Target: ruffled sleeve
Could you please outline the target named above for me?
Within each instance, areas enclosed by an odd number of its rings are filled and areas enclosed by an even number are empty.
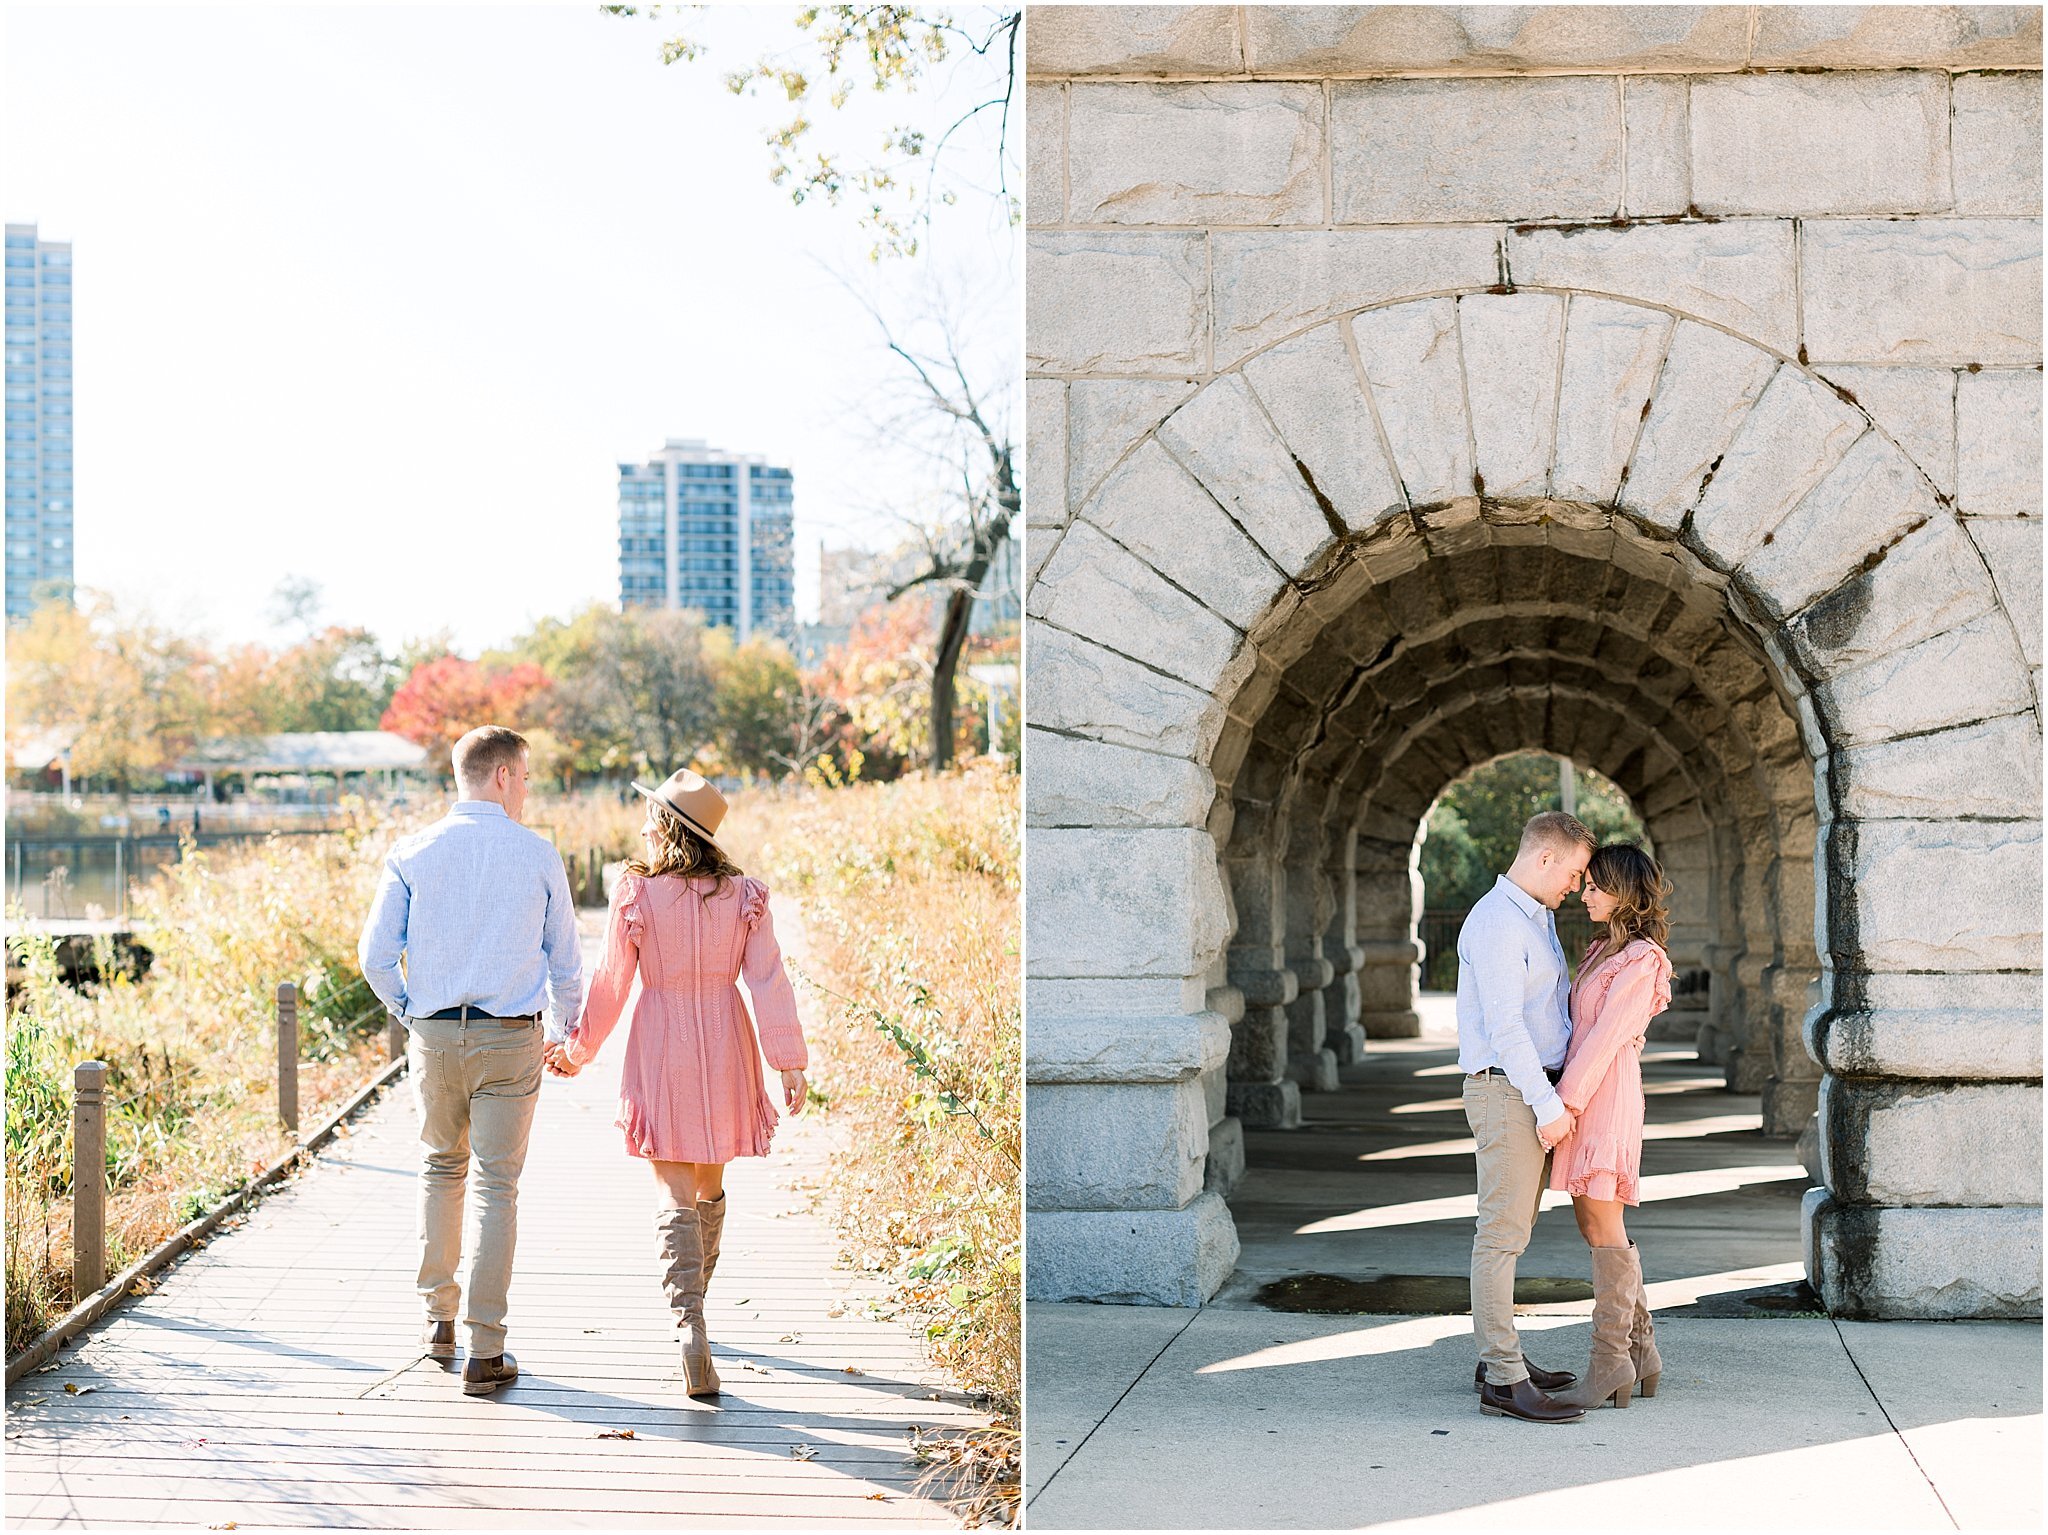
[[[773,1070],[781,1071],[808,1069],[808,1054],[791,984],[784,968],[774,930],[767,885],[748,876],[742,882],[741,918],[746,932],[741,968],[754,1009],[763,1054]]]
[[[565,1041],[570,1062],[580,1065],[592,1059],[615,1026],[623,1010],[637,968],[644,919],[641,908],[644,886],[638,875],[622,874],[614,889],[606,929],[603,958],[586,995],[582,1014]]]
[[[1574,1046],[1557,1091],[1573,1112],[1581,1111],[1597,1092],[1607,1072],[1623,1048],[1643,1038],[1650,1020],[1669,1006],[1671,966],[1665,951],[1655,943],[1639,940],[1621,954],[1615,972],[1608,977],[1593,1020],[1583,1039],[1574,1037]]]

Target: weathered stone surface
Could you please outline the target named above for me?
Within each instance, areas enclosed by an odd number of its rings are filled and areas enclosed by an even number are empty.
[[[1511,231],[1506,245],[1510,268],[1515,283],[1567,288],[1650,302],[1717,323],[1790,356],[1797,348],[1793,230],[1790,222],[1766,220],[1710,224],[1640,225],[1624,229],[1532,229]]]
[[[1557,418],[1559,349],[1563,339],[1565,301],[1553,294],[1467,295],[1457,302],[1469,410],[1477,456],[1477,474],[1487,494],[1505,498],[1542,494],[1547,487]]]
[[[1573,294],[1569,304],[1551,490],[1554,496],[1603,504],[1613,499],[1642,424],[1644,408],[1654,388],[1674,321],[1663,311]]]
[[[1031,228],[1065,221],[1066,133],[1066,87],[1034,84],[1026,86],[1026,221]]]
[[[1743,584],[1778,614],[1795,614],[1848,579],[1871,553],[1893,541],[1910,527],[1946,515],[1925,482],[1895,446],[1872,432],[1855,441],[1836,468],[1782,520],[1769,543],[1758,548],[1742,563]]]
[[[1744,59],[1748,26],[1747,8],[1736,6],[1408,6],[1280,5],[1245,7],[1247,65],[1255,73],[1367,74],[1464,69],[1489,72],[1564,68],[1697,69],[1740,68]]]
[[[1031,16],[1027,30],[1027,69],[1031,75],[1214,75],[1240,72],[1242,63],[1236,16],[1227,7],[1095,5],[1051,8]]]
[[[1026,419],[1025,504],[1027,528],[1055,528],[1064,524],[1067,516],[1067,469],[1068,437],[1065,392],[1067,386],[1057,380],[1033,379],[1026,380]]]
[[[1625,176],[1623,214],[1632,218],[1683,215],[1691,203],[1689,99],[1688,81],[1681,77],[1623,76],[1625,139]]]
[[[1044,624],[1025,625],[1030,724],[1143,749],[1169,752],[1196,760],[1206,759],[1224,719],[1224,706],[1208,694],[1082,638]]]
[[[1334,536],[1327,517],[1241,375],[1227,375],[1210,384],[1168,418],[1158,431],[1159,440],[1197,477],[1287,576],[1301,574]]]
[[[2041,1313],[2042,1235],[2040,1208],[1948,1209],[1887,1209],[1840,1204],[1822,1188],[1808,1191],[1801,1210],[1807,1275],[1834,1316],[1863,1319],[2038,1318]]]
[[[1956,377],[1957,491],[1959,508],[1965,515],[1981,517],[2040,517],[2042,509],[2042,374],[2032,369],[2018,371],[1964,372]]]
[[[1229,367],[1249,353],[1319,321],[1359,308],[1421,293],[1486,286],[1498,280],[1497,231],[1486,228],[1231,232],[1212,235],[1213,246],[1217,367]]]
[[[1933,735],[1851,749],[1842,753],[1834,770],[1841,815],[1855,819],[1971,817],[2038,819],[2041,813],[2041,737],[2031,717],[2022,715],[1986,721]]]
[[[1261,224],[1324,223],[1323,92],[1316,84],[1130,84],[1075,84],[1069,88],[1069,217],[1076,223]]]
[[[1828,940],[1839,967],[1884,970],[1970,971],[2039,969],[2042,953],[2040,823],[1875,821],[1832,833],[1831,845],[1849,847],[1829,876]]]
[[[1731,76],[1696,80],[1691,89],[1692,192],[1695,205],[1706,214],[1810,215],[1946,211],[1950,206],[1948,76],[1930,71],[1874,74]]]
[[[1846,745],[1897,738],[2019,712],[2034,703],[2027,667],[2003,613],[1992,613],[1914,646],[1828,680],[1816,687],[1815,697],[1838,742]]]
[[[1963,1085],[1849,1081],[1833,1076],[1823,1084],[1820,1099],[1824,1173],[1835,1196],[1850,1202],[1894,1206],[2027,1204],[2039,1198],[2041,1185],[2042,1091],[2038,1084],[1975,1083]]]
[[[1027,595],[1026,613],[1094,640],[1205,691],[1224,675],[1237,648],[1239,635],[1221,618],[1083,521],[1070,530]]]
[[[1777,372],[1721,459],[1693,514],[1693,533],[1706,554],[1724,568],[1734,568],[1770,535],[1789,510],[1837,465],[1855,438],[1868,429],[1866,417],[1840,399],[1832,389],[1798,368],[1784,367]]]
[[[1027,818],[1031,826],[1114,826],[1118,827],[1201,826],[1205,820],[1216,789],[1208,770],[1186,759],[1032,729],[1027,743],[1033,774],[1026,784]]]
[[[1227,1116],[1212,1124],[1204,1183],[1205,1190],[1226,1198],[1241,1180],[1246,1170],[1246,1158],[1243,1126],[1240,1121]]]
[[[1356,224],[1611,217],[1620,210],[1622,174],[1620,86],[1612,77],[1574,76],[1526,79],[1394,80],[1336,84],[1331,90],[1331,171],[1336,223]]]
[[[2040,11],[2038,7],[1986,6],[1783,5],[1758,7],[1757,28],[1748,63],[1757,68],[1818,67],[1841,70],[1874,70],[1912,68],[2041,68]]]
[[[1087,977],[1180,976],[1200,973],[1223,943],[1228,927],[1213,841],[1201,830],[1079,830],[1049,828],[1033,831],[1028,885],[1027,964],[1033,976]]]
[[[1788,637],[1800,662],[1818,674],[1840,674],[1958,627],[1994,608],[1997,596],[1976,548],[1953,517],[1939,516],[1891,547],[1881,561],[1806,610],[1791,624]]]
[[[1029,1218],[1030,1239],[1027,1245],[1027,1295],[1035,1301],[1078,1301],[1192,1307],[1202,1305],[1220,1288],[1237,1264],[1240,1248],[1227,1205],[1215,1192],[1204,1192],[1181,1211],[1032,1211]]]
[[[1697,501],[1704,481],[1728,447],[1780,364],[1766,353],[1710,327],[1681,321],[1675,328],[1656,391],[1620,495],[1620,503],[1660,526],[1676,531]]]
[[[1474,494],[1455,300],[1440,299],[1368,311],[1350,322],[1363,367],[1409,503],[1419,506]]]
[[[1077,379],[1067,386],[1068,433],[1068,491],[1071,507],[1083,506],[1121,457],[1193,392],[1195,385],[1185,380]]]
[[[1027,976],[1024,987],[1026,1008],[1033,1021],[1033,1032],[1026,1042],[1027,1056],[1055,1057],[1061,1047],[1050,1041],[1041,1053],[1036,1032],[1038,1020],[1067,1021],[1096,1039],[1103,1019],[1194,1018],[1212,1009],[1207,1000],[1208,988],[1201,977],[1073,978]],[[1186,1073],[1176,1070],[1163,1079],[1177,1080]]]
[[[1177,1084],[1070,1084],[1030,1086],[1026,1096],[1026,1153],[1031,1169],[1030,1200],[1035,1210],[1178,1210],[1201,1191],[1209,1138],[1208,1123],[1200,1083],[1192,1078]]]
[[[1027,368],[1045,372],[1127,371],[1143,373],[1178,372],[1205,367],[1209,347],[1206,237],[1198,233],[1050,232],[1029,235],[1027,267]]]
[[[1835,365],[1823,370],[1828,381],[1848,391],[1880,430],[1890,436],[1943,494],[1955,495],[1955,405],[1956,375],[1953,369]]]
[[[2038,72],[2021,75],[1959,76],[1953,80],[1953,136],[1955,211],[1967,215],[2039,215],[2042,210],[2042,82]]]
[[[1401,494],[1339,325],[1324,325],[1263,352],[1246,363],[1243,372],[1289,450],[1314,480],[1313,489],[1328,498],[1346,526],[1357,531],[1374,525],[1386,512],[1403,504]]]
[[[2023,653],[2030,665],[2040,666],[2043,625],[2043,559],[2041,521],[2036,519],[1975,519],[1966,526],[1990,570],[1999,599],[2012,621]]]
[[[1269,607],[1280,577],[1213,497],[1155,440],[1147,440],[1108,480],[1080,515],[1239,629],[1249,628]]]
[[[1991,1008],[1945,999],[1941,1005],[1921,1008],[1868,1007],[1847,1011],[1828,1010],[1808,1021],[1808,1046],[1831,1072],[1862,1078],[1880,1077],[1955,1080],[2039,1077],[2042,1067],[2042,1034],[2040,1006]]]
[[[1229,1025],[1220,1015],[1207,1011],[1184,1015],[1070,1015],[1042,1013],[1034,1008],[1025,1042],[1027,1079],[1032,1083],[1192,1083],[1221,1064],[1229,1047]]]
[[[1800,264],[1805,349],[1814,362],[1933,362],[2031,365],[2041,360],[2041,234],[2037,223],[1994,219],[1821,220],[1803,225]]]

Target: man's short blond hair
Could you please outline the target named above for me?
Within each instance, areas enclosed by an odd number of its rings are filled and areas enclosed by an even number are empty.
[[[1517,855],[1540,850],[1568,852],[1574,847],[1583,847],[1589,854],[1597,847],[1597,839],[1589,828],[1575,816],[1562,811],[1546,811],[1529,818],[1522,831]]]
[[[452,765],[458,784],[466,788],[482,788],[490,785],[499,766],[517,766],[522,754],[529,749],[526,738],[507,727],[487,725],[469,731],[456,742],[452,751]]]

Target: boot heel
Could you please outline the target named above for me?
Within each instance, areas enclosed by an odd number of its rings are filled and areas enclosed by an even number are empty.
[[[1502,1410],[1496,1407],[1482,1403],[1482,1415],[1499,1416],[1507,1416]]]
[[[1641,1382],[1642,1394],[1645,1398],[1655,1398],[1658,1386],[1661,1376],[1661,1371],[1645,1376]]]
[[[1630,1404],[1634,1388],[1634,1382],[1629,1382],[1617,1390],[1611,1398],[1612,1406],[1619,1409],[1626,1409]]]

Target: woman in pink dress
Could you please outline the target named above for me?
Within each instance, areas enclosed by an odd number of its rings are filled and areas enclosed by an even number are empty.
[[[1639,1204],[1638,1177],[1645,1113],[1639,1055],[1649,1022],[1669,1005],[1671,966],[1666,952],[1668,884],[1657,864],[1634,844],[1613,844],[1596,849],[1586,871],[1582,897],[1587,913],[1606,930],[1588,949],[1569,996],[1572,1028],[1559,1094],[1576,1119],[1574,1131],[1554,1148],[1550,1188],[1570,1193],[1579,1229],[1591,1249],[1595,1292],[1591,1362],[1578,1383],[1555,1399],[1585,1408],[1607,1401],[1626,1408],[1639,1381],[1646,1397],[1655,1395],[1661,1369],[1642,1277],[1639,1252],[1625,1231],[1624,1209]]]
[[[807,1049],[773,929],[766,884],[745,875],[712,840],[727,810],[717,787],[684,769],[655,789],[633,784],[650,802],[643,828],[646,855],[629,863],[612,894],[603,956],[577,1023],[562,1042],[548,1047],[548,1066],[559,1075],[573,1075],[598,1052],[624,1008],[635,975],[642,982],[626,1047],[617,1120],[630,1155],[648,1160],[657,1186],[656,1224],[666,1295],[682,1335],[682,1365],[689,1396],[715,1395],[721,1390],[706,1331],[703,1300],[719,1254],[724,1219],[723,1166],[734,1157],[766,1155],[778,1116],[762,1080],[761,1055],[780,1073],[783,1105],[792,1116],[805,1104]],[[736,983],[744,976],[758,1018],[760,1043]]]

